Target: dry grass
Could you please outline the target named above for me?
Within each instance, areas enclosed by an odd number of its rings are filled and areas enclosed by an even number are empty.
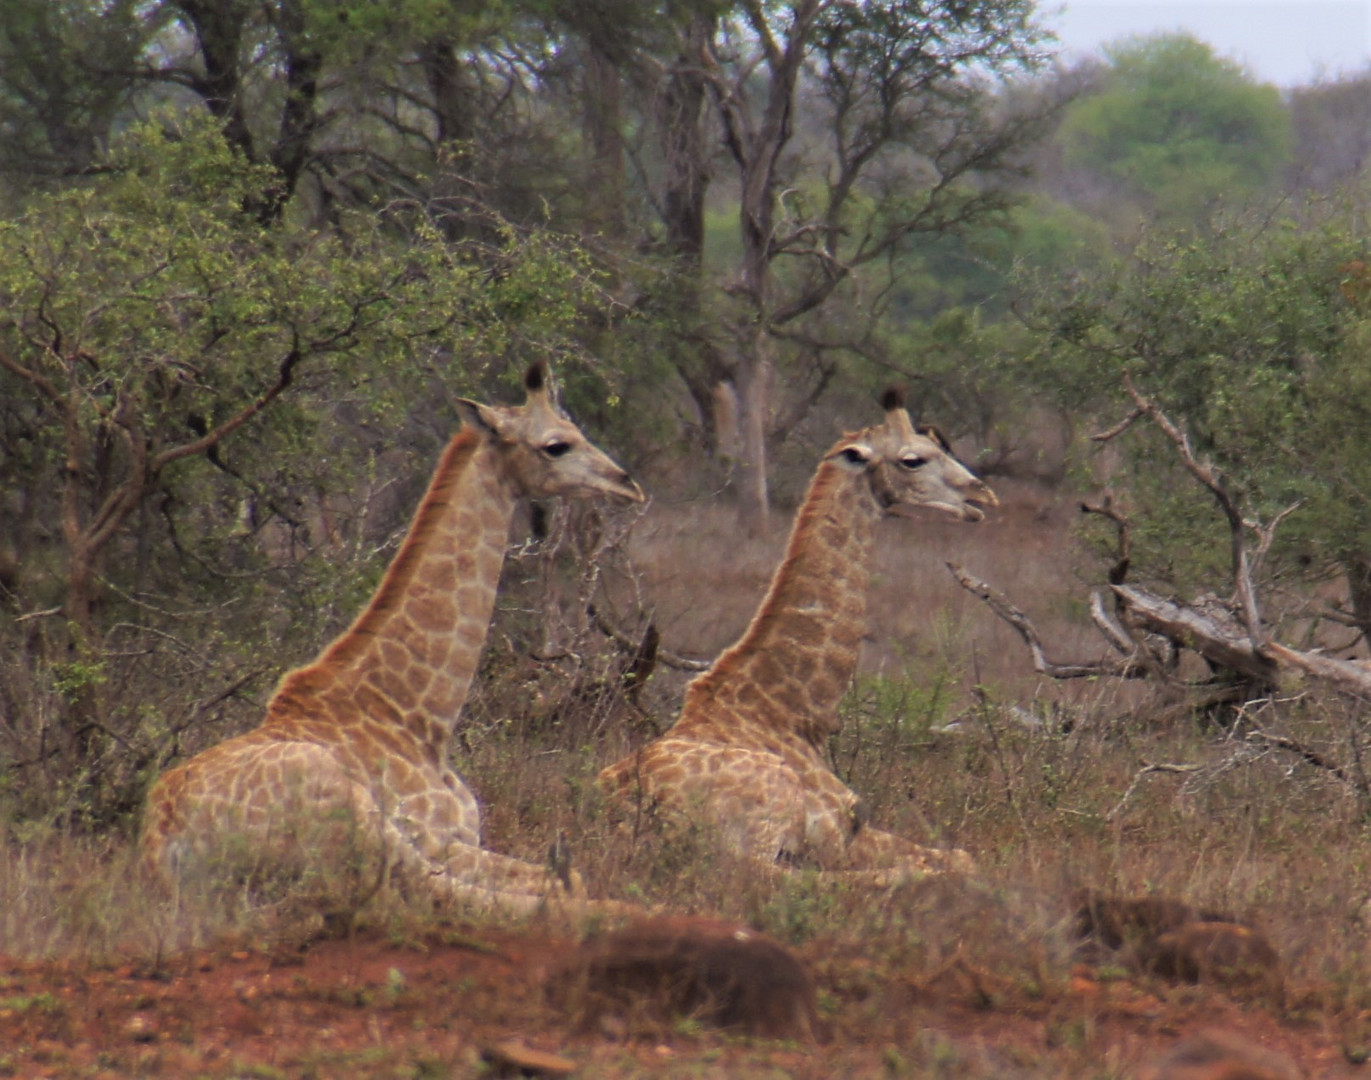
[[[706,835],[634,832],[611,824],[592,785],[597,770],[671,720],[685,675],[661,671],[644,696],[646,715],[615,696],[551,700],[570,690],[495,659],[457,764],[485,803],[489,846],[541,862],[551,838],[565,831],[591,891],[690,913],[744,920],[802,949],[817,971],[822,1005],[839,1031],[874,1025],[892,1042],[892,1075],[996,1075],[993,1057],[944,1044],[888,1014],[894,1000],[916,1002],[934,993],[1028,1002],[1056,1001],[1072,977],[1071,895],[1085,885],[1124,895],[1157,893],[1233,913],[1262,927],[1288,964],[1286,1015],[1365,1042],[1371,1007],[1371,890],[1371,816],[1352,752],[1361,719],[1350,706],[1304,688],[1263,714],[1263,725],[1346,766],[1348,778],[1237,733],[1186,721],[1159,726],[1137,691],[1103,683],[1047,684],[1033,673],[1018,639],[958,588],[942,566],[950,558],[1009,591],[1067,656],[1081,657],[1097,649],[1083,609],[1085,562],[1069,543],[1070,505],[1020,497],[984,526],[899,521],[885,526],[865,660],[833,753],[837,769],[872,805],[875,824],[925,843],[961,846],[975,855],[981,872],[971,881],[932,881],[873,895],[800,874],[764,878],[728,857]],[[130,885],[128,851],[118,838],[82,839],[40,830],[0,839],[0,954],[89,956],[184,947],[221,930],[262,933],[268,913],[246,896],[206,897],[172,910]],[[721,508],[694,507],[652,513],[639,526],[631,554],[668,649],[709,656],[738,635],[761,595],[783,539],[740,540]],[[1118,1075],[1100,1061],[1090,1016],[1070,1014],[1047,1067],[1030,1061],[1021,1074]],[[384,893],[364,919],[425,918],[401,899]],[[511,711],[532,692],[542,704],[522,719]],[[1160,762],[1179,771],[1143,771]]]

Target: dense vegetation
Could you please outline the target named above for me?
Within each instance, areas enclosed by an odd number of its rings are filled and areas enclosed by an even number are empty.
[[[1179,422],[1262,522],[1295,504],[1261,569],[1300,600],[1272,616],[1310,621],[1306,586],[1330,582],[1348,595],[1347,632],[1371,629],[1366,464],[1371,437],[1371,281],[1364,144],[1371,76],[1280,92],[1180,35],[1119,43],[1101,63],[1059,68],[1028,0],[844,4],[436,3],[0,0],[0,793],[8,816],[127,825],[152,773],[251,721],[276,675],[334,633],[367,593],[453,420],[448,395],[505,396],[528,358],[552,357],[577,420],[671,500],[722,491],[751,524],[794,494],[828,431],[865,416],[872,391],[893,377],[989,472],[1078,484],[1033,458],[1044,424],[1087,433],[1123,418],[1125,373]],[[1141,428],[1110,444],[1109,485],[1134,516],[1134,574],[1185,593],[1226,588],[1221,521],[1165,443]]]

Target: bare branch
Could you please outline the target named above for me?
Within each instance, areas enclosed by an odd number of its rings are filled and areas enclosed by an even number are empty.
[[[1273,640],[1266,643],[1265,650],[1270,656],[1314,676],[1328,680],[1342,690],[1367,698],[1371,698],[1371,672],[1356,662],[1336,659],[1308,652],[1290,649]]]
[[[1136,649],[1136,645],[1126,632],[1105,609],[1100,591],[1096,590],[1091,592],[1090,609],[1092,620],[1111,646],[1123,655],[1129,655]]]
[[[949,562],[947,568],[962,587],[988,605],[994,613],[1014,628],[1029,647],[1035,669],[1040,673],[1056,679],[1085,678],[1106,675],[1121,677],[1137,677],[1146,673],[1146,668],[1134,660],[1134,654],[1123,660],[1103,661],[1090,664],[1060,664],[1047,659],[1035,628],[1025,614],[1012,604],[1008,599],[968,573],[959,565]]]
[[[1117,539],[1117,558],[1106,577],[1110,584],[1123,584],[1131,565],[1131,523],[1125,514],[1115,508],[1111,496],[1107,495],[1097,506],[1084,501],[1079,506],[1082,513],[1104,516],[1115,523]]]
[[[52,382],[40,373],[32,370],[22,365],[9,354],[7,350],[0,348],[0,366],[33,385],[43,393],[49,399],[60,407],[66,407],[66,402],[62,394]]]
[[[1140,783],[1145,776],[1156,773],[1179,774],[1189,774],[1201,771],[1204,766],[1197,764],[1145,763],[1135,775],[1119,801],[1105,816],[1106,821],[1113,822],[1122,812]]]
[[[618,644],[632,655],[640,649],[641,642],[633,639],[623,631],[615,626],[593,605],[589,605],[586,611],[599,631]],[[664,650],[658,646],[655,653],[657,662],[678,670],[702,672],[709,669],[714,661],[690,659]]]
[[[1090,441],[1099,442],[1108,442],[1122,434],[1138,420],[1144,416],[1144,412],[1136,407],[1120,422],[1105,431],[1090,435]]]
[[[1112,585],[1112,589],[1123,601],[1128,614],[1146,628],[1197,652],[1215,665],[1237,671],[1268,684],[1276,680],[1278,668],[1271,658],[1258,650],[1236,625],[1229,627],[1222,626],[1213,616],[1196,609],[1154,596],[1140,589],[1125,585]]]
[[[15,617],[13,621],[17,624],[26,621],[55,616],[62,613],[63,607],[60,605],[55,607],[29,612]]]
[[[298,341],[281,362],[276,383],[236,415],[208,432],[200,438],[191,442],[167,449],[153,459],[149,471],[155,474],[171,462],[203,452],[216,445],[262,410],[291,385],[294,368],[302,356]]]
[[[1267,639],[1257,606],[1243,531],[1248,526],[1221,475],[1210,465],[1200,462],[1194,455],[1186,436],[1155,403],[1143,396],[1135,387],[1130,376],[1124,375],[1125,388],[1139,409],[1157,424],[1176,447],[1188,471],[1208,489],[1215,498],[1229,523],[1232,569],[1235,590],[1253,650],[1259,652]]]
[[[1339,765],[1326,759],[1318,752],[1286,736],[1272,735],[1255,726],[1247,734],[1248,740],[1273,748],[1287,751],[1295,754],[1308,764],[1326,772],[1350,786],[1359,787],[1354,777],[1350,775]]]
[[[1278,513],[1269,524],[1263,526],[1255,521],[1246,524],[1258,534],[1258,547],[1251,560],[1251,572],[1255,578],[1260,576],[1260,569],[1273,542],[1275,533],[1281,523],[1303,505],[1304,500],[1300,499]]]

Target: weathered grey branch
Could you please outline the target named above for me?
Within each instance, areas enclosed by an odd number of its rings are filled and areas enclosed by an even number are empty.
[[[1101,594],[1098,590],[1091,592],[1090,611],[1092,620],[1101,633],[1115,650],[1124,655],[1129,655],[1135,650],[1136,645],[1126,632],[1105,609]]]
[[[1266,683],[1276,680],[1278,666],[1271,658],[1255,649],[1249,636],[1234,628],[1225,627],[1212,617],[1194,608],[1156,597],[1138,588],[1125,585],[1112,585],[1113,592],[1122,600],[1130,618],[1136,619],[1143,628],[1168,638],[1198,653],[1211,663],[1235,670]]]
[[[599,631],[633,654],[639,649],[641,642],[633,639],[626,633],[609,622],[594,605],[588,605],[587,612]],[[701,660],[686,658],[663,649],[658,646],[655,653],[657,662],[678,670],[703,672],[712,665],[713,660]]]
[[[947,566],[953,577],[962,587],[988,605],[995,614],[1012,626],[1029,647],[1035,670],[1052,678],[1063,679],[1096,677],[1103,675],[1122,677],[1139,677],[1146,673],[1146,668],[1137,662],[1132,654],[1120,660],[1102,661],[1086,664],[1062,664],[1047,659],[1036,630],[1026,615],[1001,594],[968,573],[959,565],[949,562]],[[1130,642],[1130,653],[1136,653]]]
[[[1267,641],[1266,651],[1276,660],[1328,681],[1345,691],[1364,697],[1371,698],[1371,672],[1356,662],[1336,659],[1309,652],[1291,649],[1274,641]]]

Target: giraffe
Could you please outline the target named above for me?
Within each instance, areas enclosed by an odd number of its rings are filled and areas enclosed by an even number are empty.
[[[365,609],[314,661],[283,676],[258,728],[212,747],[159,777],[148,794],[142,840],[143,865],[162,883],[182,882],[213,845],[236,844],[259,866],[275,869],[317,868],[344,843],[358,840],[383,872],[444,898],[514,913],[531,913],[550,897],[585,903],[579,877],[481,849],[478,801],[447,763],[449,738],[469,691],[487,632],[516,501],[524,496],[606,496],[625,502],[643,502],[640,487],[563,414],[553,397],[548,370],[540,361],[525,374],[526,404],[507,408],[458,400],[463,426],[448,444],[397,553]]]
[[[969,522],[983,519],[981,507],[998,505],[994,493],[958,461],[937,429],[913,427],[898,388],[883,394],[884,419],[879,424],[845,436],[822,459],[795,520],[783,560],[745,634],[687,687],[680,715],[668,732],[599,773],[598,784],[614,804],[646,806],[681,820],[705,819],[729,848],[768,866],[813,867],[877,886],[921,873],[971,869],[966,852],[933,850],[867,825],[864,804],[833,772],[824,759],[825,739],[839,728],[837,707],[855,672],[865,621],[870,559],[878,520],[922,506],[937,508]]]

